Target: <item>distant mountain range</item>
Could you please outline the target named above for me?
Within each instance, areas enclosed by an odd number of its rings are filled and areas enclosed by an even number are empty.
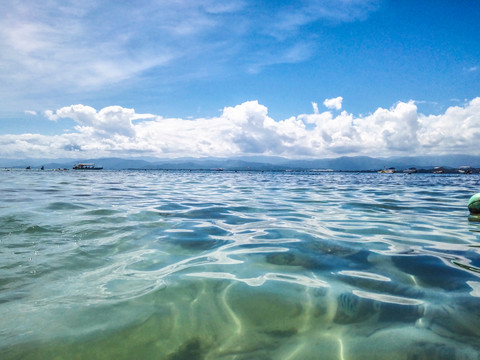
[[[470,166],[474,168],[480,168],[480,156],[464,155],[442,155],[440,156],[422,156],[400,157],[376,158],[364,156],[305,160],[263,156],[249,156],[225,158],[180,158],[172,159],[138,158],[134,159],[112,158],[84,159],[80,160],[68,159],[0,159],[0,167],[7,168],[24,168],[28,166],[38,168],[43,165],[45,169],[72,168],[75,163],[82,162],[92,163],[103,166],[105,170],[142,169],[150,170],[159,169],[189,169],[193,170],[208,169],[241,170],[295,170],[330,169],[336,171],[370,171],[393,167],[399,170],[413,167],[427,170],[439,166],[446,168],[458,168],[462,166]]]

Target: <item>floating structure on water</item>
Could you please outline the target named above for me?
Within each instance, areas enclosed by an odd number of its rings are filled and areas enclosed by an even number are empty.
[[[75,170],[101,170],[104,168],[101,166],[95,166],[95,164],[93,163],[79,163],[73,166],[74,171]]]
[[[395,173],[396,171],[397,170],[393,167],[389,167],[391,168],[385,169],[378,171],[378,173]]]
[[[459,172],[465,174],[471,174],[472,172],[472,168],[469,166],[463,166],[459,168]]]
[[[477,193],[471,197],[468,203],[468,208],[471,214],[473,215],[480,214],[480,193]]]

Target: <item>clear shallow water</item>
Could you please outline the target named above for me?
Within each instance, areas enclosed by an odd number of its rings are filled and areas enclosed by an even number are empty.
[[[480,220],[468,216],[467,203],[471,195],[480,191],[480,176],[464,176],[383,174],[218,172],[80,172],[0,171],[0,359],[447,359],[480,359]]]

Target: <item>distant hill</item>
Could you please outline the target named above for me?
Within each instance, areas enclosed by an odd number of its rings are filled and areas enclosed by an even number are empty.
[[[362,171],[377,170],[390,167],[394,167],[400,170],[412,167],[420,169],[431,169],[436,166],[441,166],[445,168],[458,168],[462,166],[470,166],[474,168],[480,168],[480,156],[464,155],[444,155],[440,156],[422,156],[400,157],[376,158],[364,156],[301,160],[278,157],[258,156],[243,156],[228,158],[178,158],[174,159],[134,158],[127,159],[119,158],[105,158],[76,160],[72,159],[23,159],[19,160],[5,159],[0,159],[0,167],[17,168],[24,168],[28,166],[39,168],[43,165],[47,169],[65,168],[71,169],[75,163],[82,162],[94,163],[103,166],[105,170],[142,169],[150,170],[157,169],[190,169],[194,170],[205,169],[246,170],[286,170],[329,169],[337,171]]]
[[[291,160],[284,165],[296,166],[303,168],[325,168],[334,170],[353,171],[360,171],[375,170],[392,167],[401,170],[413,167],[421,169],[431,169],[437,166],[441,166],[447,168],[458,168],[462,166],[480,167],[480,156],[460,155],[446,155],[442,156],[424,156],[375,158],[363,156],[353,157],[342,157],[330,159],[310,160],[297,161]]]

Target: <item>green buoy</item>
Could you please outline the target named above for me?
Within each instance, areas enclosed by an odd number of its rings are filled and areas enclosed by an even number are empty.
[[[475,214],[480,214],[480,193],[477,193],[471,197],[468,203],[468,208],[470,212],[470,214],[474,215]]]

